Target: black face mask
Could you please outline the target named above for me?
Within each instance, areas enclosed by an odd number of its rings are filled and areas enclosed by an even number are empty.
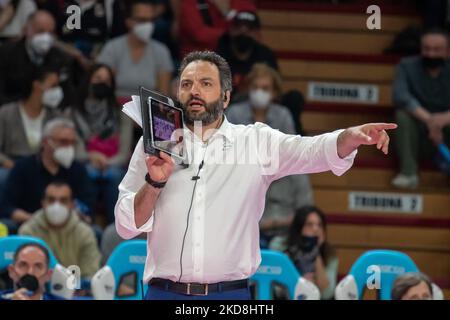
[[[232,43],[233,45],[239,53],[245,53],[250,51],[253,50],[253,49],[255,45],[255,41],[252,37],[242,34],[239,35],[235,36],[232,39]]]
[[[422,62],[425,68],[430,69],[440,68],[440,67],[444,66],[445,62],[445,59],[440,57],[436,58],[427,57],[423,56],[422,58]]]
[[[306,252],[310,252],[317,246],[318,242],[318,237],[316,236],[301,236],[301,241],[302,245],[301,247],[302,251]]]
[[[90,89],[93,96],[97,99],[101,100],[106,98],[112,95],[112,90],[111,86],[106,83],[102,83],[104,82],[100,83],[97,83],[91,84]]]

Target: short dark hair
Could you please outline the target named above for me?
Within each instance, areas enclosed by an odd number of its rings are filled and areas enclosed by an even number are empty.
[[[179,77],[180,77],[185,68],[192,62],[199,61],[205,61],[214,64],[218,68],[220,80],[221,87],[223,94],[227,91],[232,92],[232,78],[231,71],[229,65],[225,59],[216,53],[211,51],[194,51],[187,54],[183,59],[180,65],[179,72]]]
[[[24,82],[22,88],[22,93],[21,97],[25,99],[30,97],[32,93],[33,89],[33,85],[34,81],[38,81],[41,82],[45,81],[48,76],[53,73],[58,75],[59,77],[58,71],[53,68],[45,67],[40,67],[38,68],[33,70],[31,73],[30,77],[25,81]]]
[[[158,0],[133,0],[132,2],[131,0],[127,7],[126,13],[126,17],[128,17],[128,18],[132,16],[134,7],[138,5],[149,5],[154,6],[160,3],[162,1]]]
[[[68,187],[70,191],[70,197],[73,198],[73,193],[72,188],[68,182],[65,180],[60,179],[50,182],[45,188],[44,195],[43,195],[45,198],[46,192],[48,187],[52,186],[60,188],[61,187]]]
[[[426,36],[431,35],[440,35],[446,38],[448,46],[450,46],[450,34],[444,29],[436,27],[432,27],[434,28],[429,28],[423,31],[421,35],[421,39],[422,39]]]
[[[33,247],[37,248],[43,252],[46,258],[46,263],[48,268],[50,264],[50,254],[47,248],[44,246],[38,243],[30,242],[31,243],[26,243],[20,246],[19,247],[14,254],[14,258],[13,259],[14,263],[17,262],[18,257],[20,253],[20,252],[29,247]]]
[[[401,300],[402,298],[407,292],[410,288],[416,286],[422,282],[426,283],[429,289],[431,296],[432,294],[432,287],[430,278],[424,274],[419,272],[408,272],[410,273],[405,273],[398,276],[394,282],[392,289],[391,296],[391,300]]]

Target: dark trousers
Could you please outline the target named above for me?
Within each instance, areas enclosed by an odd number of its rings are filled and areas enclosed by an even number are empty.
[[[164,290],[156,287],[148,286],[148,290],[145,297],[145,300],[251,300],[251,296],[250,291],[248,288],[218,292],[211,293],[205,296],[195,295],[188,295],[176,293]]]

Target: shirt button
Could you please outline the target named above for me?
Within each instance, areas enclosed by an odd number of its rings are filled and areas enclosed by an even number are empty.
[[[200,271],[200,269],[196,269],[195,272],[199,273]]]
[[[196,219],[199,220],[202,218],[199,216],[197,216]]]
[[[198,197],[202,198],[200,197],[202,197],[202,193],[200,191],[198,194]]]
[[[196,247],[200,247],[200,243],[196,243]]]

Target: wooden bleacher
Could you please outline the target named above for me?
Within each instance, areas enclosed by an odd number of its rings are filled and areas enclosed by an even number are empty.
[[[306,107],[301,119],[304,129],[309,136],[368,122],[394,121],[394,110],[391,99],[392,82],[399,57],[384,55],[383,51],[390,45],[396,34],[408,26],[421,24],[419,15],[410,8],[400,7],[382,7],[382,30],[371,31],[366,28],[366,20],[368,16],[365,12],[367,1],[356,5],[349,4],[341,5],[303,3],[299,1],[259,1],[258,5],[262,26],[262,40],[277,53],[285,90],[296,89],[302,92],[306,100]],[[367,250],[382,248],[403,251],[413,259],[422,271],[429,275],[443,290],[446,299],[450,299],[450,193],[449,182],[446,176],[429,166],[420,172],[421,184],[419,190],[405,191],[393,189],[389,183],[396,173],[395,147],[392,143],[389,156],[385,156],[373,147],[361,147],[353,168],[339,178],[328,172],[311,176],[316,204],[327,213],[329,221],[328,234],[330,242],[336,246],[340,261],[339,276],[345,275],[357,257]],[[349,194],[354,191],[392,193],[421,194],[423,201],[423,212],[411,214],[389,212],[353,211],[349,209]],[[376,85],[379,89],[379,101],[375,104],[332,103],[312,101],[307,94],[308,83],[313,81]],[[373,293],[366,292],[365,297],[369,299],[375,298]]]

